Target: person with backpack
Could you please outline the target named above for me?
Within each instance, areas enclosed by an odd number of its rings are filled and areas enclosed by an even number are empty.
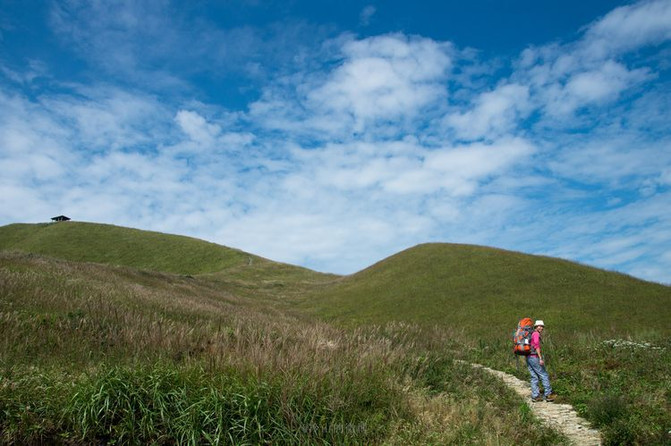
[[[551,402],[556,399],[556,394],[553,393],[548,373],[546,370],[541,348],[542,335],[544,328],[544,322],[541,320],[536,320],[534,324],[534,329],[531,334],[530,345],[530,352],[527,358],[527,366],[531,376],[531,396],[533,402],[546,401]],[[544,396],[540,396],[539,381],[542,383]]]

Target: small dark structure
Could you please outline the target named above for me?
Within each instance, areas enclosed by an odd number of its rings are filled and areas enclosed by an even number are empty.
[[[69,217],[62,215],[58,216],[50,219],[54,222],[62,222],[71,220]]]

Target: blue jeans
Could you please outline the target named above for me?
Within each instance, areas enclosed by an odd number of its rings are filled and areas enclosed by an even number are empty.
[[[548,374],[544,366],[540,365],[540,361],[538,356],[527,356],[527,366],[531,376],[531,395],[533,399],[540,395],[539,384],[539,379],[542,384],[544,391],[544,396],[547,396],[552,393],[552,390]]]

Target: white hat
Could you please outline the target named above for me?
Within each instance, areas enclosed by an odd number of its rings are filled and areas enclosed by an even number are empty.
[[[534,327],[541,326],[545,327],[544,326],[544,324],[543,320],[536,320],[534,324]]]

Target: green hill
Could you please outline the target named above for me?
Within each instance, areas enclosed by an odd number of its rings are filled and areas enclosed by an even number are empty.
[[[431,444],[499,443],[562,444],[562,437],[531,422],[527,407],[501,383],[453,360],[459,358],[515,373],[508,337],[518,316],[545,318],[547,349],[554,389],[603,431],[605,444],[664,444],[671,425],[668,403],[671,367],[671,288],[563,260],[471,245],[425,244],[403,251],[348,277],[323,274],[192,238],[99,224],[69,223],[0,226],[0,444],[36,444],[59,440],[67,444],[108,442],[209,444],[227,431],[230,442],[257,444]]]
[[[556,328],[574,330],[578,327],[593,332],[628,332],[650,329],[671,330],[667,322],[671,317],[671,287],[643,281],[622,274],[598,269],[563,260],[471,245],[447,244],[425,244],[403,251],[350,276],[343,277],[319,273],[303,268],[271,261],[242,251],[188,237],[101,224],[70,222],[51,224],[16,224],[0,227],[0,251],[17,251],[38,254],[72,261],[101,263],[176,274],[205,275],[223,289],[247,296],[262,295],[268,299],[295,302],[298,308],[313,315],[351,326],[401,321],[461,328],[483,323],[491,331],[510,330],[510,321],[527,314],[545,319]]]
[[[0,251],[0,444],[417,444],[460,444],[473,438],[485,444],[502,443],[565,444],[561,435],[537,424],[532,432],[524,432],[531,421],[516,414],[520,403],[513,393],[494,378],[455,362],[449,352],[431,353],[399,326],[396,334],[341,330],[307,317],[294,317],[269,300],[249,299],[242,295],[257,288],[280,301],[293,279],[302,282],[305,277],[278,264],[266,263],[275,285],[256,282],[247,268],[238,279],[239,294],[221,288],[223,274],[186,276],[87,262],[74,262],[34,254]],[[294,292],[306,285],[294,285]]]
[[[16,224],[0,227],[0,250],[11,250],[39,254],[72,261],[103,263],[113,265],[120,265],[141,269],[183,274],[196,274],[211,273],[260,262],[268,262],[265,259],[234,249],[188,237],[134,229],[102,224],[75,222],[44,224]]]
[[[549,257],[537,256],[478,246],[447,244],[423,244],[394,255],[356,274],[343,278],[330,287],[313,294],[301,303],[302,307],[318,315],[350,325],[403,321],[428,325],[435,324],[484,332],[510,331],[512,322],[525,315],[545,319],[553,328],[594,332],[631,333],[655,328],[671,334],[671,287],[643,281],[624,275]]]

